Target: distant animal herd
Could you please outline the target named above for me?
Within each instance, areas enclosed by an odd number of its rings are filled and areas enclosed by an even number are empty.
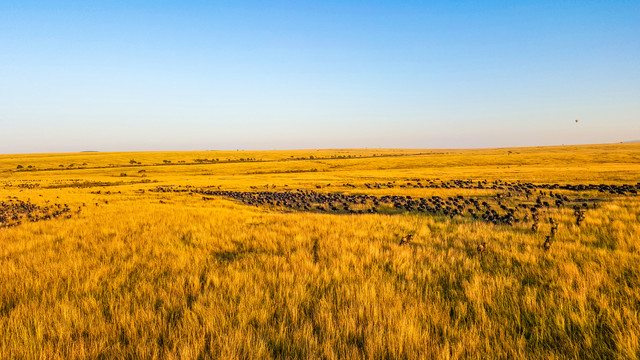
[[[70,219],[72,211],[68,204],[63,204],[53,203],[42,206],[37,205],[30,202],[21,200],[16,197],[11,197],[9,200],[0,202],[0,228],[6,228],[21,225],[24,221],[31,222],[35,222],[53,219],[63,216]],[[80,207],[77,212],[81,212]]]
[[[158,186],[152,191],[161,192],[182,192],[201,195],[203,200],[211,200],[217,197],[224,197],[236,200],[250,206],[267,206],[292,210],[336,214],[416,213],[462,219],[466,218],[496,225],[508,225],[525,224],[533,232],[539,232],[543,223],[550,233],[542,247],[548,250],[560,224],[551,215],[551,209],[572,208],[576,226],[581,226],[588,210],[596,208],[606,194],[610,196],[635,196],[640,188],[640,182],[634,185],[580,184],[538,184],[518,182],[457,180],[443,181],[411,179],[404,182],[366,183],[360,186],[368,190],[389,188],[474,189],[490,190],[490,194],[482,196],[466,196],[460,195],[419,197],[407,195],[375,195],[360,193],[321,192],[305,189],[290,189],[287,185],[283,191],[275,191],[276,185],[265,185],[266,191],[239,191],[221,190],[220,186],[205,188],[170,186]],[[413,237],[413,233],[400,238],[400,245],[410,243]],[[587,198],[579,196],[585,192],[597,192],[603,196]],[[478,245],[478,253],[484,253],[487,243]],[[330,184],[316,185],[316,188],[332,188]],[[358,188],[352,184],[341,184],[347,188]]]

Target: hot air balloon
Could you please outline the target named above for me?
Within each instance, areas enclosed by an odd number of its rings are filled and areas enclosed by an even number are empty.
[[[575,123],[578,123],[578,119],[577,120],[576,118]]]

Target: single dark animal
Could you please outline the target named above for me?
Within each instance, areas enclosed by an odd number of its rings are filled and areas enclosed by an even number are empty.
[[[407,244],[408,243],[412,240],[414,235],[412,234],[408,234],[400,239],[399,245]]]

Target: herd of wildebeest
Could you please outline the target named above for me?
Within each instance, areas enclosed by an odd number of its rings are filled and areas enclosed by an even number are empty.
[[[23,221],[34,222],[48,220],[64,216],[67,218],[71,218],[71,209],[68,204],[62,204],[54,203],[43,206],[36,205],[30,201],[23,201],[16,197],[11,197],[6,201],[0,201],[0,228],[6,228],[21,225]]]
[[[408,179],[402,182],[366,183],[360,186],[367,189],[412,188],[488,190],[487,195],[477,196],[466,196],[460,195],[420,197],[405,195],[375,195],[360,193],[321,192],[303,189],[292,189],[285,185],[283,191],[276,191],[276,185],[264,185],[265,191],[235,191],[223,190],[219,187],[199,188],[188,186],[158,186],[153,190],[159,192],[182,192],[201,195],[203,200],[211,200],[215,197],[224,197],[234,199],[251,206],[266,206],[297,211],[305,211],[338,214],[376,214],[419,213],[436,216],[446,216],[452,218],[466,218],[496,225],[508,225],[523,224],[533,232],[541,231],[542,224],[548,229],[548,235],[542,247],[547,251],[559,227],[559,221],[554,219],[550,210],[568,207],[573,210],[576,225],[580,226],[584,220],[588,209],[596,208],[605,197],[628,196],[636,195],[640,189],[640,182],[634,185],[578,184],[538,184],[518,182],[457,180],[444,181]],[[588,192],[598,192],[602,196],[586,198],[579,194]],[[409,234],[400,239],[400,245],[410,242],[413,236]],[[332,188],[331,184],[315,185],[319,189]],[[477,250],[481,253],[485,250],[486,244],[479,244]],[[357,188],[358,186],[351,184],[342,184],[342,188]]]
[[[413,213],[481,221],[495,225],[524,226],[534,232],[542,231],[543,226],[549,232],[543,247],[547,251],[561,221],[554,219],[552,209],[571,208],[575,219],[575,225],[580,226],[589,210],[597,207],[599,202],[614,197],[638,195],[640,183],[634,185],[580,184],[536,184],[523,182],[463,180],[442,181],[429,179],[407,179],[403,181],[392,181],[381,183],[347,184],[335,185],[327,184],[315,185],[316,189],[326,189],[322,192],[305,189],[294,189],[285,185],[276,190],[277,185],[264,185],[265,191],[251,185],[251,191],[240,191],[222,190],[220,186],[204,187],[163,185],[155,187],[151,191],[160,193],[175,192],[201,195],[203,200],[210,200],[216,197],[230,198],[252,206],[265,206],[283,209],[334,214],[386,214]],[[8,201],[0,201],[0,228],[20,225],[24,221],[34,221],[46,220],[62,216],[71,217],[71,210],[68,204],[48,204],[44,207],[11,196]],[[370,192],[380,189],[403,188],[422,189],[487,190],[479,195],[455,195],[445,196],[375,195],[355,192],[358,188]],[[414,237],[410,234],[400,238],[400,244],[409,243]],[[93,195],[108,195],[112,192],[91,191]],[[325,191],[336,188],[351,189],[347,192]],[[478,252],[482,253],[487,244],[478,244]]]

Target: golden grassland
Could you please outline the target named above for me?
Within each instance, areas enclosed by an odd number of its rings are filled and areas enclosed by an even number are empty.
[[[635,184],[640,182],[640,144],[601,145],[469,150],[380,149],[97,153],[0,155],[0,201],[25,201],[43,208],[55,203],[69,205],[72,215],[0,228],[0,358],[138,358],[191,359],[220,358],[613,358],[628,359],[640,357],[640,196],[583,192],[580,197],[599,200],[597,209],[588,209],[582,226],[576,226],[571,207],[548,210],[561,225],[549,252],[540,248],[550,227],[544,223],[540,232],[531,232],[527,225],[496,225],[464,218],[406,212],[395,214],[334,214],[266,206],[251,206],[220,196],[208,201],[195,194],[152,192],[157,186],[176,185],[243,191],[273,191],[285,189],[310,189],[318,192],[425,197],[462,195],[488,198],[501,191],[492,189],[366,188],[363,183],[403,181],[415,178],[443,181],[457,179],[521,181],[539,184]],[[399,246],[400,236],[415,234],[411,244]],[[487,250],[480,256],[475,248],[486,241]]]

